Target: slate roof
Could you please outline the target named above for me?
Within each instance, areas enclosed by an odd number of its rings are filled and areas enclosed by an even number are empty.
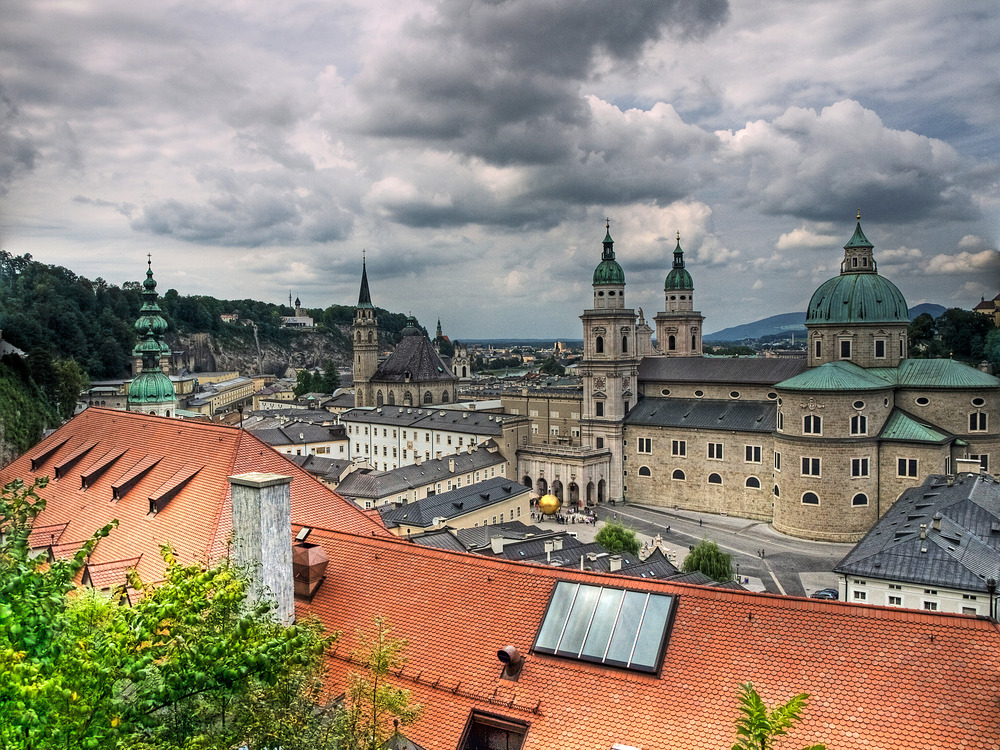
[[[281,426],[248,430],[268,445],[275,446],[301,445],[339,440],[346,440],[345,428],[341,425],[333,426],[316,425],[309,422],[291,422]]]
[[[802,358],[728,358],[655,356],[643,358],[639,364],[638,377],[640,381],[673,381],[699,383],[731,383],[768,385],[775,384],[799,374],[806,369],[806,360]]]
[[[551,536],[551,533],[538,527],[515,520],[497,524],[463,529],[454,529],[453,533],[466,549],[472,550],[481,547],[490,547],[490,541],[493,537],[500,536],[506,539],[525,539],[532,536]]]
[[[339,480],[340,474],[353,462],[349,459],[332,458],[325,456],[311,454],[307,455],[286,455],[288,459],[300,466],[311,474],[318,477],[326,477],[331,476]]]
[[[413,407],[385,406],[381,407],[357,407],[341,414],[341,423],[356,422],[383,426],[412,427],[418,429],[433,429],[482,435],[502,435],[502,425],[504,421],[519,418],[515,416],[494,414],[489,412],[477,412],[460,409],[429,409]]]
[[[291,475],[291,506],[293,523],[349,530],[362,534],[389,533],[373,519],[247,431],[227,426],[90,407],[0,471],[0,485],[20,477],[28,485],[38,476],[54,477],[57,465],[60,473],[41,493],[48,503],[37,519],[41,545],[54,547],[57,554],[71,554],[99,528],[117,518],[121,525],[97,545],[90,561],[94,566],[140,558],[137,568],[145,582],[159,581],[164,570],[159,545],[170,542],[182,564],[225,555],[232,527],[229,476],[254,471]],[[163,507],[151,515],[150,503],[155,500]]]
[[[1000,629],[983,618],[798,598],[580,571],[422,547],[397,540],[314,530],[309,542],[319,543],[331,558],[326,580],[310,603],[298,601],[299,615],[317,614],[329,630],[341,633],[329,662],[329,691],[342,693],[349,673],[360,669],[349,661],[358,644],[358,629],[370,630],[376,615],[387,618],[395,637],[405,640],[407,663],[390,682],[412,692],[412,700],[424,706],[422,717],[404,730],[409,738],[430,750],[457,749],[473,709],[528,724],[522,750],[610,750],[615,743],[646,749],[716,750],[733,744],[739,682],[751,681],[769,706],[802,692],[811,695],[802,722],[788,734],[787,745],[797,747],[821,742],[839,750],[870,750],[874,748],[990,748],[1000,743],[1000,713],[990,708],[988,697],[1000,694]],[[676,607],[659,674],[648,675],[531,651],[557,581],[580,582],[677,596]],[[527,657],[517,681],[503,679],[496,652],[510,643]]]
[[[423,335],[404,335],[391,355],[379,365],[369,381],[373,383],[379,382],[402,383],[408,381],[414,384],[431,381],[457,381],[457,377],[434,349],[428,338]]]
[[[835,568],[836,572],[911,583],[985,593],[987,579],[1000,580],[1000,484],[988,476],[980,477],[970,474],[960,474],[950,487],[946,476],[932,475],[920,486],[906,490],[869,532]],[[920,538],[921,525],[925,525],[925,539]],[[940,528],[934,528],[937,516]]]
[[[776,427],[776,405],[769,401],[662,398],[647,397],[640,400],[629,412],[624,423],[629,426],[677,427],[759,432],[772,432]]]
[[[443,528],[441,529],[434,529],[409,537],[409,540],[418,545],[463,552],[467,549],[458,539],[454,534],[454,529]]]
[[[436,482],[443,482],[450,478],[485,469],[505,463],[503,456],[484,447],[480,447],[470,453],[460,453],[447,456],[440,459],[433,459],[387,471],[356,471],[347,476],[337,487],[338,494],[352,498],[379,499],[392,496],[404,491]],[[454,472],[448,468],[454,462]]]
[[[448,519],[490,507],[496,504],[531,492],[528,488],[508,478],[497,477],[477,483],[405,504],[399,507],[391,504],[377,508],[386,527],[393,528],[402,525],[425,527],[432,526],[436,517]]]

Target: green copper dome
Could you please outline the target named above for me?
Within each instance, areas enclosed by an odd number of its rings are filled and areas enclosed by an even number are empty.
[[[903,295],[893,283],[878,275],[875,262],[871,252],[873,247],[861,230],[859,213],[857,227],[851,239],[845,247],[845,257],[840,275],[823,283],[813,294],[807,310],[806,323],[829,324],[890,323],[897,324],[909,324],[907,305]]]
[[[625,285],[624,271],[615,259],[613,247],[614,242],[610,235],[609,225],[608,223],[606,236],[603,242],[602,260],[595,270],[593,280],[593,285]]]
[[[143,371],[133,380],[129,388],[128,401],[131,404],[141,405],[153,403],[173,402],[176,398],[173,384],[163,372],[157,369],[151,372]]]
[[[683,257],[683,251],[679,243],[679,236],[678,234],[677,244],[673,253],[674,257],[672,270],[667,275],[665,279],[664,291],[692,291],[694,287],[692,278],[690,274],[685,268]]]
[[[143,283],[143,305],[139,317],[134,325],[139,341],[133,350],[133,355],[142,359],[142,371],[132,380],[128,394],[128,404],[138,406],[177,401],[173,384],[160,368],[161,355],[170,354],[170,347],[162,340],[168,326],[161,313],[157,300],[156,284],[149,260],[145,279]]]
[[[402,336],[414,336],[421,335],[422,331],[419,327],[417,320],[413,315],[409,315],[406,320],[406,324],[401,333]]]

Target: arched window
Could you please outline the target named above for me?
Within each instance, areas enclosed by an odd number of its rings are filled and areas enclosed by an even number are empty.
[[[387,398],[389,406],[390,405],[395,405],[396,401],[395,400],[395,395],[394,391],[389,390]]]
[[[369,343],[373,341],[373,333],[374,332],[370,331],[368,333],[368,341]]]
[[[668,350],[672,351],[676,350],[676,339],[674,335],[670,335],[668,338]]]
[[[526,475],[523,479],[523,483],[525,487],[531,489],[533,484],[532,480],[530,476]]]
[[[450,395],[448,391],[444,391],[442,395],[442,403],[449,403],[450,401]]]
[[[604,352],[604,342],[602,336],[597,336],[595,342],[595,351],[599,354]]]
[[[862,493],[857,493],[852,499],[852,506],[868,506],[868,498],[866,494]]]
[[[759,489],[761,488],[761,484],[759,479],[755,477],[751,476],[746,479],[745,486],[748,488]]]
[[[376,396],[376,405],[378,406],[382,406],[383,404],[383,392],[380,390],[378,390]]]
[[[691,341],[691,349],[693,350],[697,348],[696,345],[696,336],[692,334]]]
[[[426,404],[431,404],[432,402],[432,395],[430,391],[426,391],[423,398],[423,403]]]
[[[413,401],[411,391],[405,391],[403,397],[403,406],[412,406]]]
[[[651,469],[647,466],[640,466],[638,470],[638,475],[640,476],[647,477],[651,476]]]
[[[622,339],[622,352],[624,353],[628,352],[628,340],[627,336],[623,336]]]
[[[672,479],[675,480],[684,481],[686,478],[684,472],[679,469],[675,469],[672,474]]]
[[[467,377],[467,367],[463,365],[461,373],[461,377]]]
[[[805,504],[819,505],[820,501],[818,495],[813,492],[805,492],[802,497],[802,503]]]
[[[710,474],[708,479],[708,483],[713,484],[721,485],[723,483],[721,476],[717,473]]]

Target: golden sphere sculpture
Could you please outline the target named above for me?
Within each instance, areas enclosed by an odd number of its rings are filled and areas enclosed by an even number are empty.
[[[557,513],[561,506],[562,501],[556,496],[552,494],[546,494],[539,499],[538,506],[542,513],[548,515],[553,515]]]

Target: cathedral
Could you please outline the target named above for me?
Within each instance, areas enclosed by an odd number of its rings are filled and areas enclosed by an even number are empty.
[[[878,272],[874,248],[862,230],[859,213],[855,231],[844,247],[840,273],[818,286],[806,312],[807,352],[798,358],[733,358],[702,355],[703,314],[694,307],[695,282],[685,263],[679,235],[665,280],[663,309],[654,316],[655,336],[643,313],[627,306],[625,272],[616,259],[609,223],[592,283],[592,305],[581,314],[583,330],[582,390],[559,407],[575,418],[568,444],[532,423],[532,440],[517,450],[517,477],[538,493],[551,492],[571,504],[622,502],[726,514],[771,522],[778,531],[805,538],[842,542],[858,541],[903,493],[930,474],[989,471],[1000,455],[1000,379],[953,360],[908,359],[908,309],[901,291]],[[376,322],[363,266],[361,294],[354,327],[356,406],[441,404],[455,401],[458,379],[413,321],[393,355],[378,365]],[[535,417],[530,407],[504,397],[507,412]]]

